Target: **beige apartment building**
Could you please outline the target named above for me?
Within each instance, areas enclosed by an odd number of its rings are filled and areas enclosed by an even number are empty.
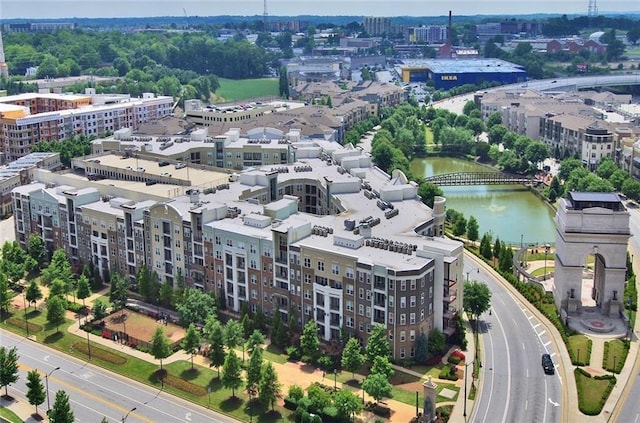
[[[312,319],[318,323],[323,340],[336,339],[343,329],[365,341],[375,324],[385,325],[396,360],[414,357],[417,335],[439,329],[449,336],[455,333],[455,315],[462,310],[463,244],[443,237],[446,199],[437,198],[434,211],[423,204],[417,195],[417,185],[397,170],[390,176],[372,166],[371,158],[358,149],[325,140],[301,139],[299,143],[304,160],[278,166],[262,165],[238,172],[237,178],[206,190],[181,187],[177,195],[169,181],[148,187],[143,181],[117,180],[90,181],[76,174],[56,174],[40,170],[35,175],[41,181],[16,188],[12,191],[17,240],[25,246],[31,233],[43,237],[49,249],[65,248],[75,267],[91,262],[105,278],[117,271],[135,285],[136,274],[143,264],[158,275],[160,281],[175,286],[180,278],[186,285],[210,292],[222,301],[229,313],[238,313],[246,305],[252,312],[262,311],[269,318],[278,313],[285,323],[294,320],[302,325]],[[111,167],[111,157],[97,156]]]

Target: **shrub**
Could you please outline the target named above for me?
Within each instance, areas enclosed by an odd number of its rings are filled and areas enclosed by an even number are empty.
[[[86,307],[79,303],[71,302],[67,302],[67,310],[68,310],[75,313],[79,313],[85,310],[87,308]]]
[[[182,391],[191,394],[198,396],[203,396],[207,395],[207,389],[204,387],[193,383],[176,376],[166,373],[163,379],[165,384]]]
[[[462,351],[458,350],[456,350],[452,352],[451,356],[452,356],[456,357],[460,359],[460,361],[464,361],[466,359],[465,355]]]
[[[286,354],[288,355],[290,360],[299,360],[301,356],[301,354],[299,350],[296,346],[289,346],[286,350]]]
[[[288,392],[288,397],[297,402],[298,401],[302,398],[304,397],[304,392],[301,386],[297,385],[294,384],[289,387]]]
[[[100,347],[95,344],[92,344],[91,349],[91,356],[110,363],[118,365],[123,365],[127,362],[126,358]],[[88,345],[83,342],[74,342],[71,346],[74,350],[78,351],[88,356],[89,354]]]
[[[455,365],[458,365],[461,361],[461,359],[459,357],[455,356],[453,355],[454,354],[450,355],[448,359],[448,363]]]

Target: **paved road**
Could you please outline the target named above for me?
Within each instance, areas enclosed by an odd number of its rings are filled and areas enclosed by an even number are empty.
[[[9,387],[9,393],[18,391],[24,396],[26,392],[25,382],[27,371],[36,368],[42,373],[48,373],[57,367],[61,368],[53,372],[49,378],[50,400],[53,404],[56,390],[65,390],[70,397],[72,408],[77,422],[100,422],[104,415],[109,422],[121,422],[124,416],[135,406],[136,410],[130,413],[126,421],[131,423],[174,422],[198,422],[229,423],[237,421],[175,397],[148,386],[135,382],[97,367],[2,330],[0,334],[3,346],[16,346],[19,352],[20,378],[17,383]],[[46,410],[46,400],[41,409]]]
[[[471,422],[494,423],[523,422],[560,422],[561,418],[560,408],[562,386],[559,375],[545,375],[541,366],[541,353],[550,353],[556,361],[551,341],[538,321],[523,305],[517,302],[503,286],[481,268],[479,273],[476,272],[477,266],[468,258],[464,273],[471,271],[468,278],[486,283],[492,292],[492,302],[491,315],[485,313],[479,320],[480,339],[483,359],[480,394],[477,398],[473,412],[468,412]]]
[[[629,422],[636,423],[640,422],[640,401],[637,400],[640,398],[640,378],[638,378],[639,364],[636,363],[627,383],[629,384],[629,389],[623,394],[622,399],[623,403],[619,412],[618,419],[619,422]],[[633,235],[630,240],[631,253],[640,254],[640,209],[636,208],[629,208],[630,216],[630,230]],[[634,329],[637,335],[639,328],[636,326]],[[635,262],[639,257],[634,257]]]

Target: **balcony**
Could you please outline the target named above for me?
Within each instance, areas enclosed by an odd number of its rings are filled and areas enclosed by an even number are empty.
[[[445,293],[443,300],[446,303],[450,303],[455,301],[457,297],[457,292],[456,290],[452,290],[447,293]]]
[[[457,282],[457,281],[449,279],[445,279],[444,282],[444,287],[447,288],[453,287]]]

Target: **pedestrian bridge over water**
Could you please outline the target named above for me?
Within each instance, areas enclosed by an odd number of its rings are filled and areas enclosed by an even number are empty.
[[[432,183],[439,186],[452,186],[475,185],[495,185],[518,184],[536,184],[542,182],[535,178],[498,172],[461,172],[453,173],[443,174],[425,178],[426,182]]]

